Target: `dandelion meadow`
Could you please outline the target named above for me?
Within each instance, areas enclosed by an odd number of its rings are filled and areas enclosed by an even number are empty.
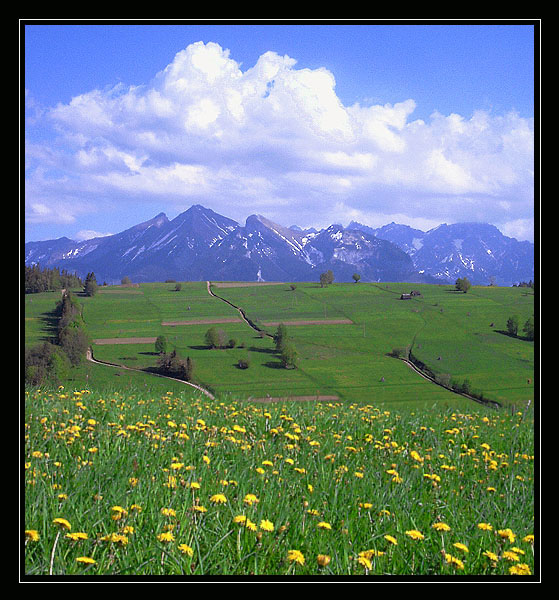
[[[387,576],[535,576],[535,556],[533,411],[528,407],[523,410],[497,410],[472,403],[471,409],[389,410],[370,404],[331,402],[262,404],[193,397],[191,392],[155,394],[133,389],[106,391],[55,389],[27,389],[25,401],[24,448],[25,523],[24,560],[26,576],[144,576]]]

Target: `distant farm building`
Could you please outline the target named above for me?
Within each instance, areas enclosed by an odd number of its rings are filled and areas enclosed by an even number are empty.
[[[409,294],[403,293],[400,297],[401,300],[406,300],[411,299],[414,297],[420,297],[422,296],[421,292],[420,292],[416,290],[412,290]]]

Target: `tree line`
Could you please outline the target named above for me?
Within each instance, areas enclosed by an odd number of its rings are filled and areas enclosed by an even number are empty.
[[[37,264],[30,266],[25,266],[24,279],[24,286],[25,294],[36,293],[66,289],[82,288],[84,284],[81,279],[76,275],[65,270],[60,270],[56,267],[51,269],[46,267],[42,268]]]
[[[511,315],[507,320],[506,326],[508,334],[515,337],[519,337],[518,334],[520,327],[520,320],[518,315]],[[525,335],[525,339],[528,340],[533,341],[535,336],[535,330],[534,317],[532,316],[527,319],[522,328]]]

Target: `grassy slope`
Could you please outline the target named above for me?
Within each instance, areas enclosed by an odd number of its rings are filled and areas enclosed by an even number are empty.
[[[458,379],[468,378],[474,388],[481,389],[489,397],[505,403],[525,403],[533,397],[533,356],[533,343],[512,338],[504,333],[508,316],[517,313],[522,324],[533,312],[533,295],[522,288],[472,288],[468,294],[455,293],[450,286],[412,285],[424,295],[409,301],[400,301],[400,293],[410,291],[410,284],[336,284],[323,288],[314,283],[298,284],[293,292],[288,285],[213,289],[218,295],[243,308],[251,319],[272,334],[276,328],[263,325],[269,321],[350,318],[354,325],[292,326],[288,329],[300,355],[299,368],[294,370],[281,369],[271,339],[261,337],[241,321],[216,325],[237,341],[237,348],[224,350],[207,350],[203,336],[211,324],[163,326],[162,322],[239,316],[234,308],[208,294],[205,282],[183,283],[181,291],[174,291],[174,284],[153,283],[127,289],[104,288],[93,298],[80,297],[91,338],[166,336],[171,347],[175,347],[181,356],[189,356],[195,361],[197,380],[219,393],[230,393],[234,397],[326,394],[357,402],[457,402],[457,396],[422,379],[403,363],[387,356],[392,349],[413,344],[413,354],[439,373],[449,373]],[[106,384],[169,388],[169,383],[146,375],[88,364],[73,374],[78,385],[94,381]],[[154,367],[157,358],[152,344],[93,345],[95,358],[137,368]],[[26,339],[35,343],[49,324],[41,318],[57,300],[54,294],[37,294],[26,300]],[[237,359],[248,356],[252,363],[248,370],[236,368]],[[172,384],[170,389],[181,389],[182,384]]]
[[[407,301],[399,300],[401,293],[410,291],[410,284],[336,284],[323,289],[315,284],[300,284],[294,292],[271,288],[232,288],[219,290],[220,294],[236,304],[242,305],[252,317],[263,322],[272,318],[329,318],[346,317],[354,320],[355,326],[293,327],[289,329],[301,353],[301,368],[318,379],[323,379],[351,400],[382,394],[387,398],[397,395],[387,391],[390,385],[397,384],[401,399],[411,399],[425,391],[415,374],[410,374],[403,365],[386,356],[393,348],[412,344],[413,353],[437,373],[449,373],[458,380],[469,379],[473,388],[483,390],[488,397],[504,403],[525,403],[533,397],[534,343],[506,335],[506,320],[512,314],[518,314],[522,325],[533,312],[533,295],[522,288],[495,288],[473,287],[468,294],[456,293],[451,286],[413,285],[423,296]]]

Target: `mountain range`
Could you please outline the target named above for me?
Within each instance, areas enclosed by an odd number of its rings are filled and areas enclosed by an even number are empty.
[[[475,223],[442,224],[426,232],[394,223],[376,229],[353,221],[346,227],[336,224],[321,230],[281,226],[260,215],[249,215],[244,226],[201,205],[194,205],[170,221],[164,213],[119,233],[78,242],[65,237],[54,240],[27,242],[25,246],[25,265],[38,264],[42,267],[56,267],[83,276],[94,271],[98,283],[118,284],[126,275],[134,282],[203,280],[254,281],[318,281],[322,272],[332,269],[336,281],[352,281],[352,275],[357,272],[363,281],[447,283],[466,276],[474,284],[510,285],[534,279],[534,244],[504,236],[494,225]]]

